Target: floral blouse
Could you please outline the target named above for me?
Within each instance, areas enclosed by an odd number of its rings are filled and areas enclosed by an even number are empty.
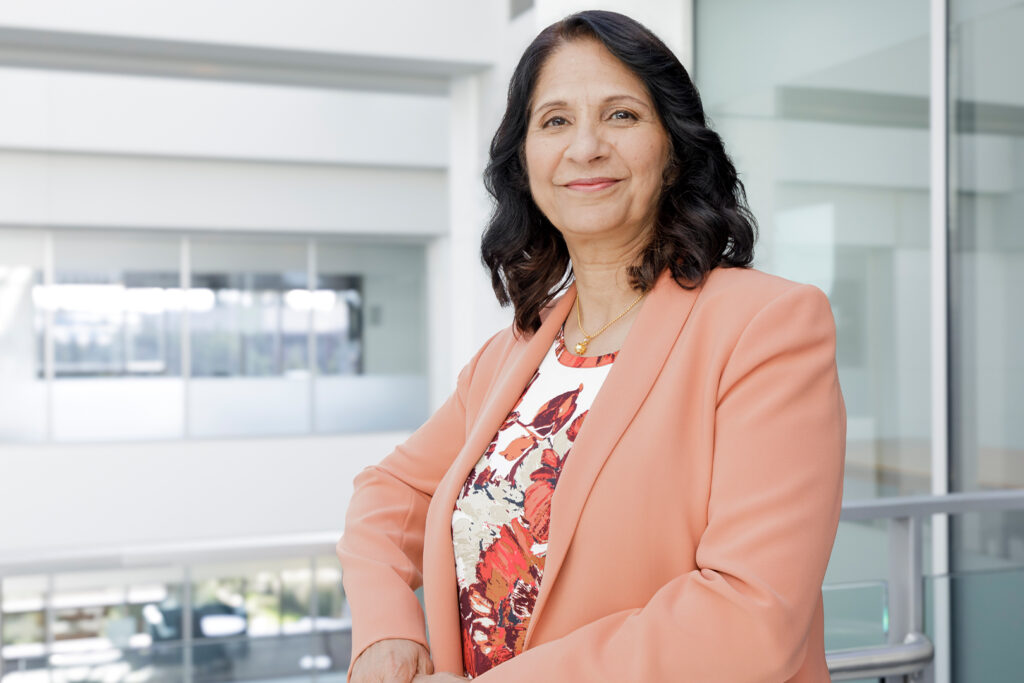
[[[555,341],[500,428],[466,480],[456,500],[452,521],[465,675],[473,678],[521,652],[545,565],[552,494],[593,399],[605,379],[618,352],[592,356],[578,356],[567,350],[560,329]]]

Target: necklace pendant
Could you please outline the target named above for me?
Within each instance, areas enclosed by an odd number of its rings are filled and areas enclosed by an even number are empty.
[[[583,340],[585,341],[580,342],[575,345],[575,351],[577,355],[582,355],[585,353],[587,346],[587,340]]]

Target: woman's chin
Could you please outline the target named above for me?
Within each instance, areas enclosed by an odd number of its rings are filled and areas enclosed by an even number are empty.
[[[589,220],[585,219],[576,220],[560,229],[564,237],[571,239],[577,239],[584,240],[594,238],[613,238],[627,235],[630,231],[623,220],[611,219],[604,217]]]

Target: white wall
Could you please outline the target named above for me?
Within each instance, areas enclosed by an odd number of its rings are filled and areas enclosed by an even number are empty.
[[[493,57],[493,35],[503,29],[508,10],[506,1],[442,0],[427,3],[402,0],[375,0],[371,3],[352,0],[291,0],[285,4],[276,0],[222,0],[214,6],[199,0],[150,0],[142,4],[133,0],[98,0],[85,4],[72,0],[34,0],[33,2],[0,3],[0,26],[208,43],[415,60],[442,60],[460,64],[487,64]]]
[[[62,152],[141,155],[328,164],[351,164],[442,169],[448,164],[447,131],[449,109],[447,97],[225,82],[0,67],[0,148]]]
[[[265,163],[117,155],[88,155],[0,151],[0,223],[15,227],[36,226],[220,230],[437,235],[447,231],[446,179],[444,171],[436,170],[283,163]]]
[[[624,14],[638,21],[656,34],[676,55],[689,71],[692,64],[692,0],[644,0],[639,2],[632,0],[536,0],[536,23],[539,30],[574,12],[591,9],[609,10]]]
[[[81,547],[323,531],[341,532],[353,478],[360,468],[383,458],[406,433],[383,433],[354,436],[173,441],[161,443],[112,443],[42,446],[0,446],[0,481],[4,492],[0,499],[0,553],[49,548]]]
[[[435,407],[453,390],[456,373],[488,336],[511,322],[511,309],[499,309],[479,259],[479,238],[491,206],[480,181],[490,140],[503,112],[508,79],[524,48],[542,27],[571,10],[567,3],[542,2],[510,22],[504,1],[448,0],[439,3],[298,1],[285,5],[267,0],[229,0],[216,8],[193,0],[139,4],[125,0],[100,0],[86,7],[68,0],[0,5],[0,31],[27,29],[262,49],[271,61],[280,49],[322,54],[371,80],[376,70],[450,76],[449,96],[396,94],[31,70],[0,68],[0,225],[271,232],[303,234],[408,235],[429,239],[427,281],[431,395]],[[316,531],[340,531],[356,471],[383,458],[408,432],[355,435],[0,446],[0,551]],[[654,29],[678,54],[688,54],[689,2],[660,1],[620,8]]]

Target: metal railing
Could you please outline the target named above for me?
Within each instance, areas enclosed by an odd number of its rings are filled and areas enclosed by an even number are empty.
[[[832,681],[884,677],[888,683],[908,678],[923,683],[933,680],[934,645],[924,633],[924,582],[922,548],[922,521],[926,516],[960,514],[970,512],[992,512],[1024,509],[1024,490],[953,493],[938,496],[894,497],[843,503],[840,520],[849,522],[888,519],[890,641],[888,645],[831,652],[826,655]]]
[[[1024,490],[994,492],[956,493],[939,496],[898,497],[848,502],[842,506],[841,521],[851,522],[889,519],[889,641],[887,645],[827,652],[827,662],[833,680],[885,677],[892,682],[908,677],[923,683],[930,680],[935,651],[932,642],[924,633],[922,521],[925,516],[1024,509]],[[181,566],[184,574],[182,613],[185,682],[191,680],[189,657],[194,636],[191,632],[190,566],[210,562],[309,557],[315,575],[315,556],[333,555],[339,534],[331,533],[309,534],[132,546],[81,551],[36,552],[31,554],[0,556],[0,605],[3,597],[3,577],[8,576],[89,571]],[[315,601],[311,601],[311,618],[315,628]],[[3,673],[3,660],[0,656],[0,677]],[[0,609],[0,629],[3,616]]]

